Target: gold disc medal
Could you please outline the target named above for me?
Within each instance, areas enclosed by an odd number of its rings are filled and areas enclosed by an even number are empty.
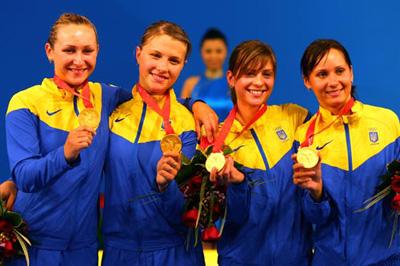
[[[309,169],[314,167],[318,164],[319,158],[317,153],[316,150],[313,149],[308,147],[299,148],[299,149],[297,153],[297,162],[302,164],[304,167]]]
[[[222,152],[217,152],[215,153],[211,153],[207,158],[205,165],[207,171],[211,172],[211,171],[214,167],[219,171],[224,167],[225,163],[225,157]]]
[[[174,134],[167,134],[161,139],[160,144],[161,149],[163,153],[168,152],[180,152],[182,148],[182,143],[178,135]]]
[[[80,112],[78,118],[78,122],[80,126],[86,126],[94,129],[95,131],[98,127],[100,122],[100,117],[97,111],[93,108],[86,108]]]

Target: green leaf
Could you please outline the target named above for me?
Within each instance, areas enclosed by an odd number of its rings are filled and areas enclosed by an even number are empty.
[[[20,214],[11,211],[7,211],[4,215],[5,218],[10,221],[13,226],[18,228],[19,227],[23,224],[23,220]]]
[[[31,244],[27,238],[17,230],[14,229],[15,235],[16,236],[19,243],[23,251],[25,258],[27,266],[31,265],[30,264],[29,256],[28,251],[26,244],[32,245]],[[27,242],[24,242],[25,241]]]

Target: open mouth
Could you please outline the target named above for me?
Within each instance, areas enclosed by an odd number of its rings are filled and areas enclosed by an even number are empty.
[[[254,96],[258,97],[263,95],[263,93],[264,93],[268,90],[256,90],[246,89],[247,92]]]
[[[80,74],[84,73],[87,69],[86,68],[84,69],[68,68],[68,70],[75,74]]]

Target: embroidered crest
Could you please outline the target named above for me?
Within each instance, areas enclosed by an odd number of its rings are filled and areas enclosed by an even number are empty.
[[[287,140],[288,138],[288,137],[285,131],[281,128],[277,128],[276,131],[276,133],[279,139],[283,141]]]
[[[369,134],[369,136],[370,142],[375,143],[377,143],[379,140],[378,131],[377,133],[376,129],[370,129]]]

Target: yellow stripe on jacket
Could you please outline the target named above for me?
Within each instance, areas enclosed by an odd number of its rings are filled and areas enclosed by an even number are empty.
[[[399,121],[395,113],[390,110],[384,108],[363,104],[357,100],[352,109],[352,114],[338,119],[328,128],[315,136],[311,147],[319,149],[323,163],[345,170],[349,170],[348,148],[351,148],[352,164],[353,171],[355,170],[370,158],[379,153],[386,147],[396,141],[400,135]],[[324,108],[320,107],[320,117],[317,122],[315,132],[318,132],[337,118]],[[299,128],[296,134],[296,140],[300,142],[304,141],[306,133],[310,123],[314,119],[315,115],[310,121]],[[345,128],[346,123],[349,128],[349,137],[351,147],[347,147]]]
[[[37,85],[21,91],[14,95],[10,101],[7,112],[8,115],[11,112],[23,109],[27,109],[41,121],[53,128],[68,131],[77,127],[78,127],[78,121],[74,110],[73,95],[66,91],[58,89],[51,79],[43,79],[42,85]],[[89,82],[91,97],[91,101],[99,115],[101,114],[102,106],[102,97],[101,84]],[[79,98],[77,102],[79,112],[85,108],[82,98]]]
[[[133,143],[136,139],[142,115],[144,103],[140,95],[134,86],[133,93],[133,99],[130,100],[120,105],[113,113],[110,118],[109,123],[110,130],[115,134],[120,136]],[[170,91],[170,99],[171,103],[170,108],[170,121],[175,133],[179,135],[184,132],[194,130],[194,120],[192,114],[182,105],[177,100],[173,88]],[[142,130],[140,134],[139,143],[143,143],[161,140],[166,134],[162,124],[163,124],[162,117],[148,106],[147,107],[143,125],[147,130]],[[158,102],[159,106],[163,106],[164,102],[164,99]]]

